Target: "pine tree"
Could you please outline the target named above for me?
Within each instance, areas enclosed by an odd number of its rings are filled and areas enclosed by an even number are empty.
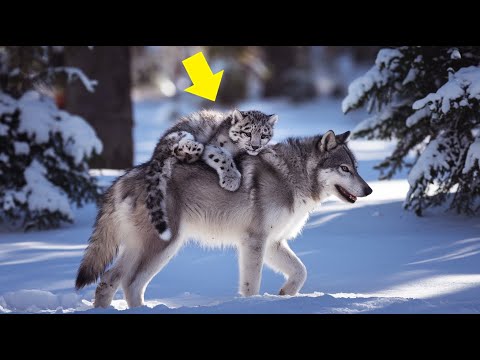
[[[78,69],[52,66],[51,60],[55,53],[63,49],[59,47],[35,46],[0,46],[0,220],[28,229],[33,228],[45,229],[59,226],[63,222],[73,222],[71,203],[79,206],[98,198],[99,190],[94,179],[89,175],[87,161],[93,154],[101,152],[102,146],[93,129],[81,118],[58,109],[53,99],[35,90],[41,87],[48,88],[59,75],[72,79],[79,77],[88,89],[92,90],[95,83],[91,81]]]
[[[380,49],[375,64],[365,75],[352,82],[342,105],[344,113],[365,106],[373,116],[360,123],[354,132],[354,137],[364,137],[370,139],[396,139],[397,143],[393,153],[375,167],[380,170],[380,179],[388,179],[404,167],[410,168],[408,179],[410,187],[404,206],[420,215],[427,207],[448,202],[450,207],[461,213],[473,214],[479,211],[478,200],[480,196],[480,47],[443,47],[406,46],[402,47]],[[454,191],[452,197],[447,194]]]

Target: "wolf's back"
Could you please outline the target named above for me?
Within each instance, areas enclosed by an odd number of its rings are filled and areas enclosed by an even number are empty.
[[[78,271],[75,286],[77,290],[96,281],[104,272],[106,268],[113,260],[118,251],[118,241],[116,235],[114,213],[115,209],[114,198],[114,184],[104,195],[101,207],[98,212],[93,232],[89,240],[89,244],[85,251],[83,258]]]

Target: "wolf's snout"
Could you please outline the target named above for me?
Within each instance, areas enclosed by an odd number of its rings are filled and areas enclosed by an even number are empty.
[[[373,191],[368,185],[364,188],[364,193],[365,195],[363,196],[367,196],[370,195]]]

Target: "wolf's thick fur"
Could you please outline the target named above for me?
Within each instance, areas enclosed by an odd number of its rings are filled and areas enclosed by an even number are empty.
[[[333,194],[350,203],[358,196],[367,196],[372,190],[357,173],[355,159],[345,143],[348,133],[336,136],[331,130],[324,135],[300,139],[289,139],[285,142],[268,147],[255,157],[241,155],[237,160],[242,176],[241,187],[235,192],[230,192],[218,186],[215,172],[204,163],[174,165],[167,191],[167,204],[172,232],[171,242],[158,241],[157,231],[151,223],[145,205],[146,191],[144,186],[146,165],[140,165],[118,179],[108,192],[99,214],[95,228],[78,273],[76,288],[80,288],[102,277],[95,294],[95,306],[108,307],[118,287],[122,285],[129,307],[143,305],[145,288],[151,280],[168,262],[189,238],[207,246],[233,246],[237,248],[239,257],[239,292],[246,296],[258,294],[263,263],[287,278],[279,294],[294,295],[299,291],[306,279],[306,268],[289,247],[286,241],[296,237],[306,223],[310,213],[320,201]],[[104,272],[108,263],[114,260],[118,248],[118,256],[110,269]]]
[[[182,118],[165,133],[156,145],[152,157],[147,166],[146,173],[147,198],[146,203],[153,224],[157,229],[161,238],[170,241],[171,233],[169,226],[165,195],[168,181],[170,180],[172,168],[177,161],[192,163],[201,158],[206,163],[216,170],[219,176],[220,186],[230,191],[236,191],[240,184],[241,176],[232,158],[238,154],[246,152],[251,155],[257,155],[270,140],[273,135],[273,128],[277,119],[277,115],[267,115],[259,111],[242,111],[234,110],[231,114],[208,110],[204,110]]]

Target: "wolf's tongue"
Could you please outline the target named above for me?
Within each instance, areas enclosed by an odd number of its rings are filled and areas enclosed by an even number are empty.
[[[342,187],[338,185],[336,185],[337,188],[343,196],[352,202],[355,202],[357,199],[357,197],[352,194],[350,194],[347,190]]]

